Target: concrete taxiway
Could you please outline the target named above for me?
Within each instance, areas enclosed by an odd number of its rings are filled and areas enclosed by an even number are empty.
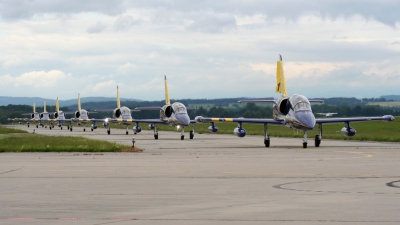
[[[263,148],[263,138],[259,136],[247,136],[241,139],[231,135],[196,134],[193,140],[187,139],[181,141],[179,132],[159,132],[159,140],[154,140],[151,130],[135,136],[137,146],[145,150],[141,153],[0,153],[0,224],[217,224],[400,224],[400,144],[372,142],[323,140],[319,148],[313,147],[312,138],[307,149],[303,149],[301,139],[271,137],[271,148]],[[104,129],[83,132],[81,128],[74,128],[73,132],[65,130],[38,128],[35,132],[48,135],[74,135],[107,140],[130,145],[133,135],[125,135],[125,130],[112,129],[109,136]],[[15,126],[32,132],[33,128]]]

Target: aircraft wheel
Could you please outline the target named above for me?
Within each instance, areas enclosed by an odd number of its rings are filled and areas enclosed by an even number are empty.
[[[49,129],[51,130],[52,128],[50,125]]]
[[[154,137],[157,141],[158,138],[158,134],[155,134]]]
[[[303,148],[307,148],[307,143],[303,143]]]
[[[61,131],[63,128],[64,127],[61,127]]]
[[[107,134],[110,135],[110,130],[107,130]]]
[[[93,131],[92,127],[91,130],[92,131]]]
[[[264,141],[265,147],[270,147],[270,139],[265,139]]]
[[[128,135],[128,131],[126,131],[126,135]]]
[[[190,132],[190,139],[193,139],[194,138],[194,134],[191,130]]]
[[[72,128],[71,126],[70,129],[71,133],[73,129]]]
[[[84,127],[83,131],[85,132],[86,130]]]
[[[29,124],[26,126],[29,127]]]
[[[184,136],[181,136],[181,140],[184,140]]]
[[[321,142],[320,138],[319,140],[319,135],[316,135],[315,138],[315,147],[319,147]]]
[[[36,125],[36,128],[38,128],[38,125]]]

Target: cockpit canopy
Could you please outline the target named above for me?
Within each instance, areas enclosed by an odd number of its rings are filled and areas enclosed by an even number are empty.
[[[171,105],[171,106],[173,110],[174,113],[176,114],[187,113],[186,107],[181,103],[177,102],[176,102]]]
[[[297,94],[293,95],[289,98],[289,100],[290,104],[295,112],[298,111],[312,111],[310,103],[306,97],[301,95],[295,95]]]
[[[81,110],[80,115],[82,117],[87,117],[88,114],[86,110]]]
[[[121,107],[120,110],[121,115],[125,116],[129,115],[130,117],[131,113],[131,112],[129,108],[125,107]]]

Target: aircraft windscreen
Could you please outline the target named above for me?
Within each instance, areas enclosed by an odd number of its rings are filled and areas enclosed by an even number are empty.
[[[311,111],[311,108],[310,103],[307,98],[301,95],[292,95],[289,100],[291,105],[293,106],[294,111],[302,111],[304,110]]]
[[[182,103],[177,102],[177,103],[172,104],[172,108],[175,113],[176,114],[183,113],[187,113],[186,108]]]
[[[121,107],[120,110],[121,114],[124,115],[130,115],[131,113],[129,108],[125,107]]]

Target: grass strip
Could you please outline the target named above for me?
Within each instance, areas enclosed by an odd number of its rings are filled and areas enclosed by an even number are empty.
[[[111,142],[80,137],[60,136],[50,136],[23,132],[19,132],[20,130],[13,129],[2,127],[0,126],[0,148],[0,152],[116,152],[123,151],[130,148],[130,146],[123,145]]]

